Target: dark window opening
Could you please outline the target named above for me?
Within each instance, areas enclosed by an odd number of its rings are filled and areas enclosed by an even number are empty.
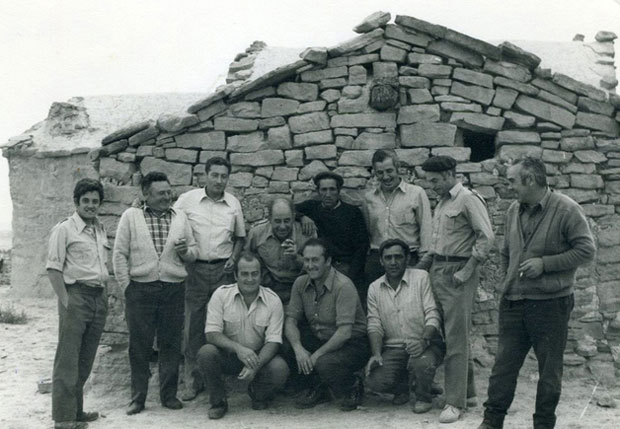
[[[463,143],[464,147],[468,147],[471,149],[470,162],[479,162],[488,159],[494,158],[495,154],[495,135],[475,132],[463,128],[462,133]]]

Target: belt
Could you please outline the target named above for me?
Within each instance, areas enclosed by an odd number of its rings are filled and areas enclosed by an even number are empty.
[[[80,282],[75,282],[77,283],[70,284],[66,284],[66,287],[78,290],[83,293],[85,293],[95,295],[99,295],[103,292],[104,288],[105,287],[99,286],[91,286],[87,284]]]
[[[469,257],[455,256],[434,255],[433,256],[434,261],[441,262],[462,262],[466,261],[470,259]]]
[[[194,262],[199,263],[200,263],[212,265],[215,264],[222,263],[226,262],[227,259],[215,259],[210,261],[204,260],[197,260]]]

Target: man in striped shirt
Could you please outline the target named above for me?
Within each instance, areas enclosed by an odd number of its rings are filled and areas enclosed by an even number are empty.
[[[430,286],[428,272],[408,267],[409,245],[401,239],[388,239],[382,243],[379,249],[380,262],[386,273],[371,284],[368,291],[367,313],[368,323],[367,328],[371,350],[371,356],[366,367],[367,385],[373,391],[394,393],[393,403],[399,405],[408,402],[410,388],[415,382],[415,403],[413,409],[414,413],[425,413],[432,408],[431,388],[436,369],[441,363],[446,349],[438,332],[442,322]],[[400,380],[409,380],[405,384]]]

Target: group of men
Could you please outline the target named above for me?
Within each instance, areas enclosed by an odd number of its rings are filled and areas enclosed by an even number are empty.
[[[432,156],[422,165],[427,183],[439,198],[433,214],[424,188],[406,182],[399,176],[399,160],[393,151],[377,150],[371,160],[377,186],[365,193],[361,209],[340,200],[343,177],[327,170],[314,176],[318,199],[296,204],[285,198],[274,198],[268,206],[268,221],[254,226],[247,234],[240,202],[225,190],[231,168],[226,158],[213,157],[205,163],[204,187],[183,193],[174,204],[171,186],[164,173],[150,172],[141,179],[144,204],[124,211],[116,232],[113,253],[114,273],[124,299],[128,327],[132,397],[126,414],[137,414],[145,408],[153,343],[157,339],[161,405],[173,410],[184,407],[177,397],[180,360],[184,355],[185,387],[181,400],[190,401],[206,388],[210,396],[209,419],[222,418],[228,410],[224,375],[232,374],[247,382],[253,410],[266,409],[276,393],[286,388],[299,392],[294,405],[306,409],[337,398],[343,411],[354,410],[361,402],[365,388],[393,394],[393,404],[405,404],[414,395],[413,412],[424,413],[432,408],[433,396],[442,391],[433,381],[438,365],[445,365],[445,406],[438,417],[441,423],[456,422],[467,408],[477,404],[469,336],[472,309],[479,280],[479,267],[493,247],[494,235],[483,197],[456,181],[456,160],[446,156]],[[507,181],[518,197],[506,214],[504,241],[500,248],[503,285],[500,306],[498,352],[490,380],[482,429],[500,429],[513,397],[518,373],[530,348],[534,347],[540,370],[534,428],[553,428],[561,388],[562,366],[576,267],[593,259],[594,245],[585,216],[576,202],[547,188],[544,163],[527,157],[508,168]],[[82,410],[82,388],[89,374],[105,321],[108,241],[97,215],[104,191],[99,182],[85,178],[78,182],[73,193],[77,213],[54,227],[49,243],[48,274],[59,299],[59,340],[53,375],[53,417],[57,428],[83,428],[99,414]]]

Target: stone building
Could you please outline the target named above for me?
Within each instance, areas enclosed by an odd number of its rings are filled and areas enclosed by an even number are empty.
[[[613,374],[614,363],[620,369],[620,214],[620,98],[615,93],[616,80],[613,62],[613,33],[599,32],[594,43],[572,42],[593,53],[591,71],[576,70],[582,81],[545,67],[540,57],[509,42],[496,45],[409,16],[397,16],[393,24],[388,13],[375,13],[354,29],[360,35],[332,48],[308,48],[290,62],[290,52],[280,53],[280,66],[273,69],[265,65],[269,49],[258,43],[231,64],[227,85],[189,107],[186,114],[153,123],[144,122],[120,129],[104,138],[101,146],[90,153],[96,168],[109,191],[101,213],[111,230],[135,194],[142,175],[154,170],[165,171],[179,193],[191,187],[192,171],[213,155],[227,156],[233,167],[228,188],[241,199],[245,217],[250,224],[265,217],[265,202],[275,195],[291,195],[296,201],[313,196],[312,176],[326,168],[344,175],[344,197],[355,203],[371,181],[370,160],[375,149],[394,148],[405,165],[402,172],[407,180],[427,187],[419,167],[430,155],[449,154],[458,160],[457,170],[463,181],[486,197],[498,240],[502,239],[503,214],[512,199],[505,180],[506,163],[528,153],[546,161],[550,185],[583,205],[600,246],[594,265],[580,269],[566,365],[587,366],[595,373]],[[489,364],[487,351],[494,349],[497,326],[496,254],[486,263],[475,309],[476,356],[481,364]],[[110,331],[123,331],[115,323],[111,318]]]
[[[177,112],[205,95],[198,94],[154,94],[150,95],[139,95],[75,97],[65,102],[52,103],[47,118],[20,135],[12,138],[2,148],[3,155],[9,162],[10,189],[13,206],[12,228],[13,232],[11,283],[15,294],[46,297],[54,295],[45,271],[46,248],[50,230],[57,222],[70,215],[74,209],[72,194],[74,183],[82,177],[98,177],[98,173],[93,167],[87,154],[101,144],[101,139],[113,131],[134,122],[156,118],[163,112]]]

